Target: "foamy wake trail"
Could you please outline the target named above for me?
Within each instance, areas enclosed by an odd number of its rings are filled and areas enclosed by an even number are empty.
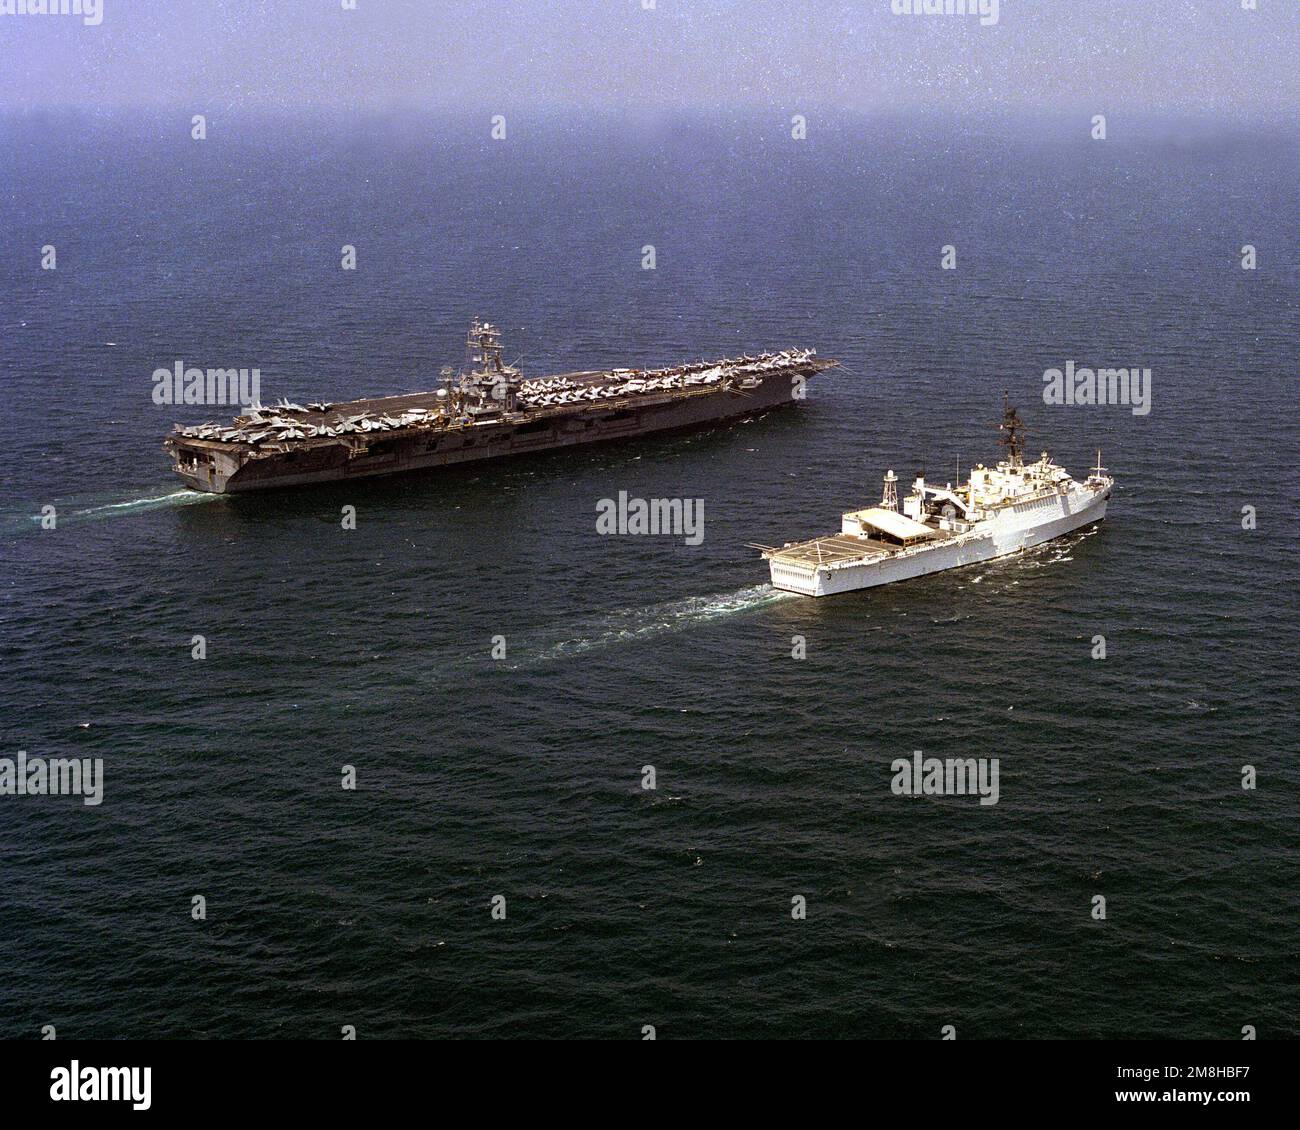
[[[774,589],[769,583],[741,589],[731,593],[692,597],[656,605],[611,611],[598,619],[571,626],[574,637],[536,649],[528,648],[533,654],[517,666],[559,659],[603,649],[615,644],[638,641],[669,633],[682,631],[733,615],[751,612],[785,600],[794,598],[795,594]]]
[[[221,495],[184,490],[179,490],[165,495],[130,500],[71,510],[68,514],[69,519],[122,516],[163,508],[188,505],[218,499]],[[40,523],[42,516],[38,514],[30,516],[33,522]],[[60,519],[64,518],[60,511]]]

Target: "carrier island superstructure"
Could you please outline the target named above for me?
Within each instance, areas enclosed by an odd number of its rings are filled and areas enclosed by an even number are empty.
[[[176,473],[193,490],[218,493],[244,492],[447,467],[483,460],[698,427],[801,400],[806,380],[839,363],[803,348],[646,370],[630,368],[577,372],[529,379],[503,358],[500,334],[495,326],[475,319],[468,334],[466,362],[459,375],[444,367],[442,387],[426,392],[339,403],[253,405],[230,424],[176,425],[165,443]]]
[[[1006,457],[993,468],[976,465],[966,483],[934,485],[918,474],[900,509],[895,472],[887,471],[880,506],[843,513],[840,533],[777,548],[760,547],[770,564],[771,581],[775,588],[815,597],[863,589],[988,560],[1035,546],[1104,518],[1114,482],[1101,465],[1099,452],[1096,466],[1084,482],[1077,482],[1045,452],[1033,463],[1024,463],[1021,451],[1024,426],[1016,410],[1007,403],[1000,426]]]

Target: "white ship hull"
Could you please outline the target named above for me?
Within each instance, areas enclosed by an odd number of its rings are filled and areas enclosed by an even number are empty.
[[[775,555],[770,558],[772,585],[777,588],[813,597],[832,595],[902,581],[950,569],[984,562],[1032,548],[1104,518],[1111,488],[1094,489],[1076,484],[1071,490],[1058,496],[1009,507],[996,517],[980,523],[967,532],[945,540],[866,558],[860,562],[844,561],[821,566],[810,562],[806,567]]]

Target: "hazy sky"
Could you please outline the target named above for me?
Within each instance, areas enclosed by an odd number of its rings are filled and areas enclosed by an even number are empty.
[[[893,14],[890,0],[657,0],[650,11],[638,0],[357,0],[355,10],[343,10],[343,0],[103,0],[102,24],[88,27],[76,16],[0,15],[0,107],[169,105],[190,110],[300,106],[379,109],[405,106],[503,108],[575,106],[611,110],[760,105],[789,109],[831,105],[860,110],[966,106],[1225,110],[1269,116],[1296,111],[1300,98],[1300,1],[1258,0],[1258,11],[1241,10],[1241,0],[999,0],[997,24],[982,27],[978,16]]]

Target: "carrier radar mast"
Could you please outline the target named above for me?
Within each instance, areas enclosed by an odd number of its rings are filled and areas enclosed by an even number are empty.
[[[499,331],[495,325],[474,318],[467,335],[464,383],[477,388],[485,396],[507,412],[515,412],[518,407],[518,396],[521,374],[517,367],[504,363]]]

